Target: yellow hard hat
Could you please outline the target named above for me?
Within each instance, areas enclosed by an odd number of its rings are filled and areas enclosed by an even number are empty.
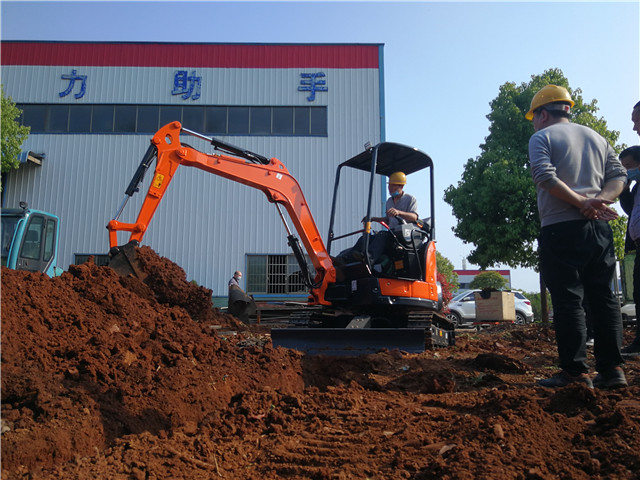
[[[532,120],[534,111],[542,106],[556,102],[568,102],[571,108],[575,105],[567,89],[561,86],[549,84],[538,91],[533,98],[531,102],[530,109],[524,117],[528,120]],[[566,110],[568,114],[568,109]]]
[[[394,172],[389,178],[389,184],[393,184],[406,185],[407,181],[406,180],[406,176],[403,172],[397,171],[399,172]]]

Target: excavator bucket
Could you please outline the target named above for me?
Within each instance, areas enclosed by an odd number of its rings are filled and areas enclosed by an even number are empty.
[[[136,248],[138,244],[135,240],[122,246],[112,248],[109,253],[110,259],[109,266],[116,271],[119,275],[124,276],[132,275],[142,280],[147,277],[137,261]]]
[[[230,286],[228,296],[228,313],[236,317],[244,323],[249,324],[249,317],[256,314],[257,308],[253,297],[246,294],[241,288],[234,286]]]

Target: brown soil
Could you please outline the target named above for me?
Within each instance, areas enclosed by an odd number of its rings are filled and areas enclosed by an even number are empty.
[[[188,283],[183,270],[147,248],[139,249],[147,275],[145,281],[118,276],[112,269],[88,263],[73,267],[61,277],[50,279],[42,275],[2,269],[2,479],[8,479],[384,479],[640,479],[640,360],[630,360],[625,367],[630,386],[616,391],[589,390],[578,385],[553,391],[534,386],[536,378],[549,375],[556,355],[552,332],[540,327],[499,327],[458,334],[457,346],[415,355],[390,350],[362,357],[307,357],[298,352],[272,348],[266,327],[246,327],[211,307],[211,291]]]

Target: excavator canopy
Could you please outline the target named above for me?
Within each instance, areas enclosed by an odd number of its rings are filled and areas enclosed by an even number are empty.
[[[416,148],[392,142],[382,142],[375,147],[367,149],[359,154],[342,163],[338,168],[349,167],[369,172],[371,169],[373,156],[376,155],[376,162],[375,173],[384,176],[388,176],[397,171],[401,171],[408,175],[423,169],[433,167],[433,163],[430,157],[425,153]]]

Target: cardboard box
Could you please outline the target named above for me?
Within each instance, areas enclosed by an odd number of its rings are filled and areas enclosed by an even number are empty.
[[[516,317],[515,314],[515,298],[512,292],[491,291],[489,298],[483,298],[483,292],[475,292],[474,296],[475,300],[476,316],[476,322],[483,322],[487,321],[500,322],[514,322]]]

